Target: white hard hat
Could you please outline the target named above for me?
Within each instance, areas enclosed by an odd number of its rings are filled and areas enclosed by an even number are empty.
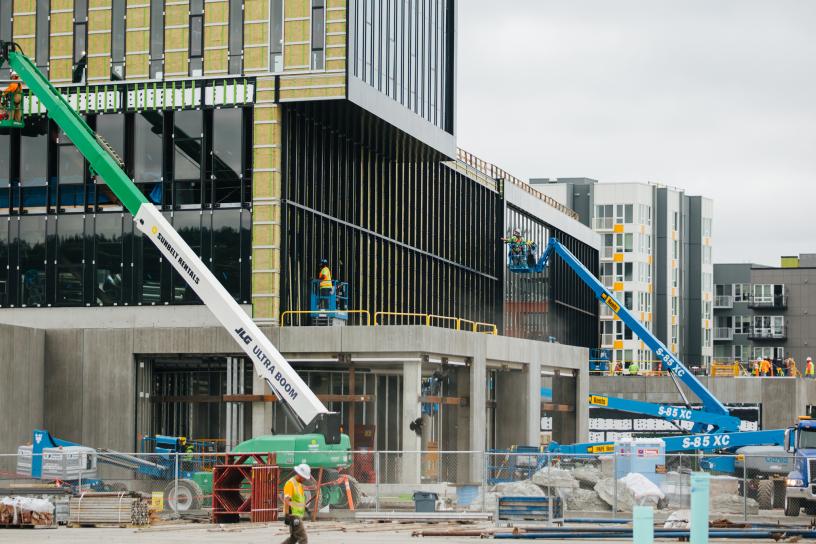
[[[303,463],[294,467],[294,472],[298,475],[307,480],[311,480],[311,470],[309,464]]]
[[[807,357],[806,361],[807,360],[808,361],[812,361],[812,358],[811,357]]]

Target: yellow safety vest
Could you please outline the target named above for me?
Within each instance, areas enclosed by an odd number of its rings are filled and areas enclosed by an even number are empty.
[[[330,270],[328,266],[324,266],[321,270],[319,276],[320,282],[319,286],[321,289],[328,288],[332,288],[332,281],[331,274]]]
[[[813,376],[814,374],[814,363],[811,361],[806,364],[806,368],[805,373],[806,375]]]
[[[300,517],[305,516],[305,510],[306,502],[304,490],[302,484],[293,477],[286,482],[284,489],[284,496],[290,498],[289,509],[289,514]]]

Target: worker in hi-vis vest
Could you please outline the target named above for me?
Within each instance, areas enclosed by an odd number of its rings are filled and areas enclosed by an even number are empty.
[[[306,512],[306,498],[302,482],[311,479],[311,470],[308,464],[303,463],[294,467],[295,474],[285,483],[283,494],[283,505],[284,523],[290,527],[290,536],[285,540],[283,544],[307,544],[308,539],[304,524],[304,520]]]
[[[329,298],[332,294],[333,285],[331,271],[329,267],[329,263],[327,259],[323,258],[320,263],[320,269],[318,277],[319,281],[319,294],[320,308],[324,309],[328,307]]]
[[[814,376],[814,364],[811,357],[807,357],[806,361],[805,372],[805,376],[809,378],[813,378]]]

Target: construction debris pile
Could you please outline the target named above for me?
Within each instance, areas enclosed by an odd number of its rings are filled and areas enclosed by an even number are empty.
[[[52,503],[47,500],[23,497],[2,497],[0,500],[0,526],[13,527],[50,527],[54,526],[54,507]]]
[[[88,525],[97,526],[144,526],[149,524],[151,520],[150,501],[139,493],[130,492],[126,493],[86,493],[70,499],[70,512],[69,523],[73,526],[84,526]]]
[[[648,505],[656,509],[675,510],[688,509],[690,502],[690,477],[688,473],[670,472],[666,474],[662,484],[658,486],[642,474],[632,473],[616,480],[612,475],[612,471],[606,467],[588,464],[568,470],[554,467],[545,467],[538,471],[529,479],[497,484],[471,503],[470,510],[495,511],[499,496],[543,496],[555,493],[564,500],[567,510],[579,512],[600,512],[611,511],[614,507],[621,512],[631,512],[634,505]],[[725,514],[742,514],[745,508],[749,514],[759,513],[758,503],[754,499],[743,497],[739,492],[739,479],[724,476],[710,478],[711,511]]]

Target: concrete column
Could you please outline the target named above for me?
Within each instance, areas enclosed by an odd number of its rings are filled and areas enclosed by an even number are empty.
[[[541,395],[541,363],[537,361],[524,365],[523,370],[515,370],[497,373],[496,396],[497,401],[496,412],[496,435],[498,448],[505,448],[515,445],[538,445],[540,441]]]
[[[468,427],[470,440],[468,446],[469,450],[475,452],[484,452],[486,444],[486,361],[483,344],[479,342],[479,349],[476,349],[470,367],[469,394],[469,421]],[[482,482],[484,478],[484,455],[471,453],[469,467],[469,482]]]
[[[576,378],[575,398],[576,416],[575,428],[576,430],[576,442],[587,442],[589,439],[588,433],[589,407],[588,398],[590,393],[589,382],[589,372],[588,365],[583,365],[575,372]]]
[[[403,375],[402,402],[403,406],[401,426],[402,432],[402,450],[407,451],[420,451],[423,440],[409,427],[412,422],[421,416],[421,408],[419,400],[421,393],[421,387],[422,367],[420,362],[403,362]],[[421,467],[421,461],[420,454],[408,453],[402,455],[402,471],[401,483],[410,484],[420,483]]]
[[[272,402],[257,401],[252,403],[251,407],[252,413],[252,437],[256,437],[264,435],[270,434],[273,421],[272,416]],[[271,395],[272,392],[267,383],[254,372],[253,373],[252,395]]]
[[[540,441],[541,399],[541,362],[537,360],[526,365],[525,374],[527,394],[526,426],[526,440],[524,445],[538,445]]]

